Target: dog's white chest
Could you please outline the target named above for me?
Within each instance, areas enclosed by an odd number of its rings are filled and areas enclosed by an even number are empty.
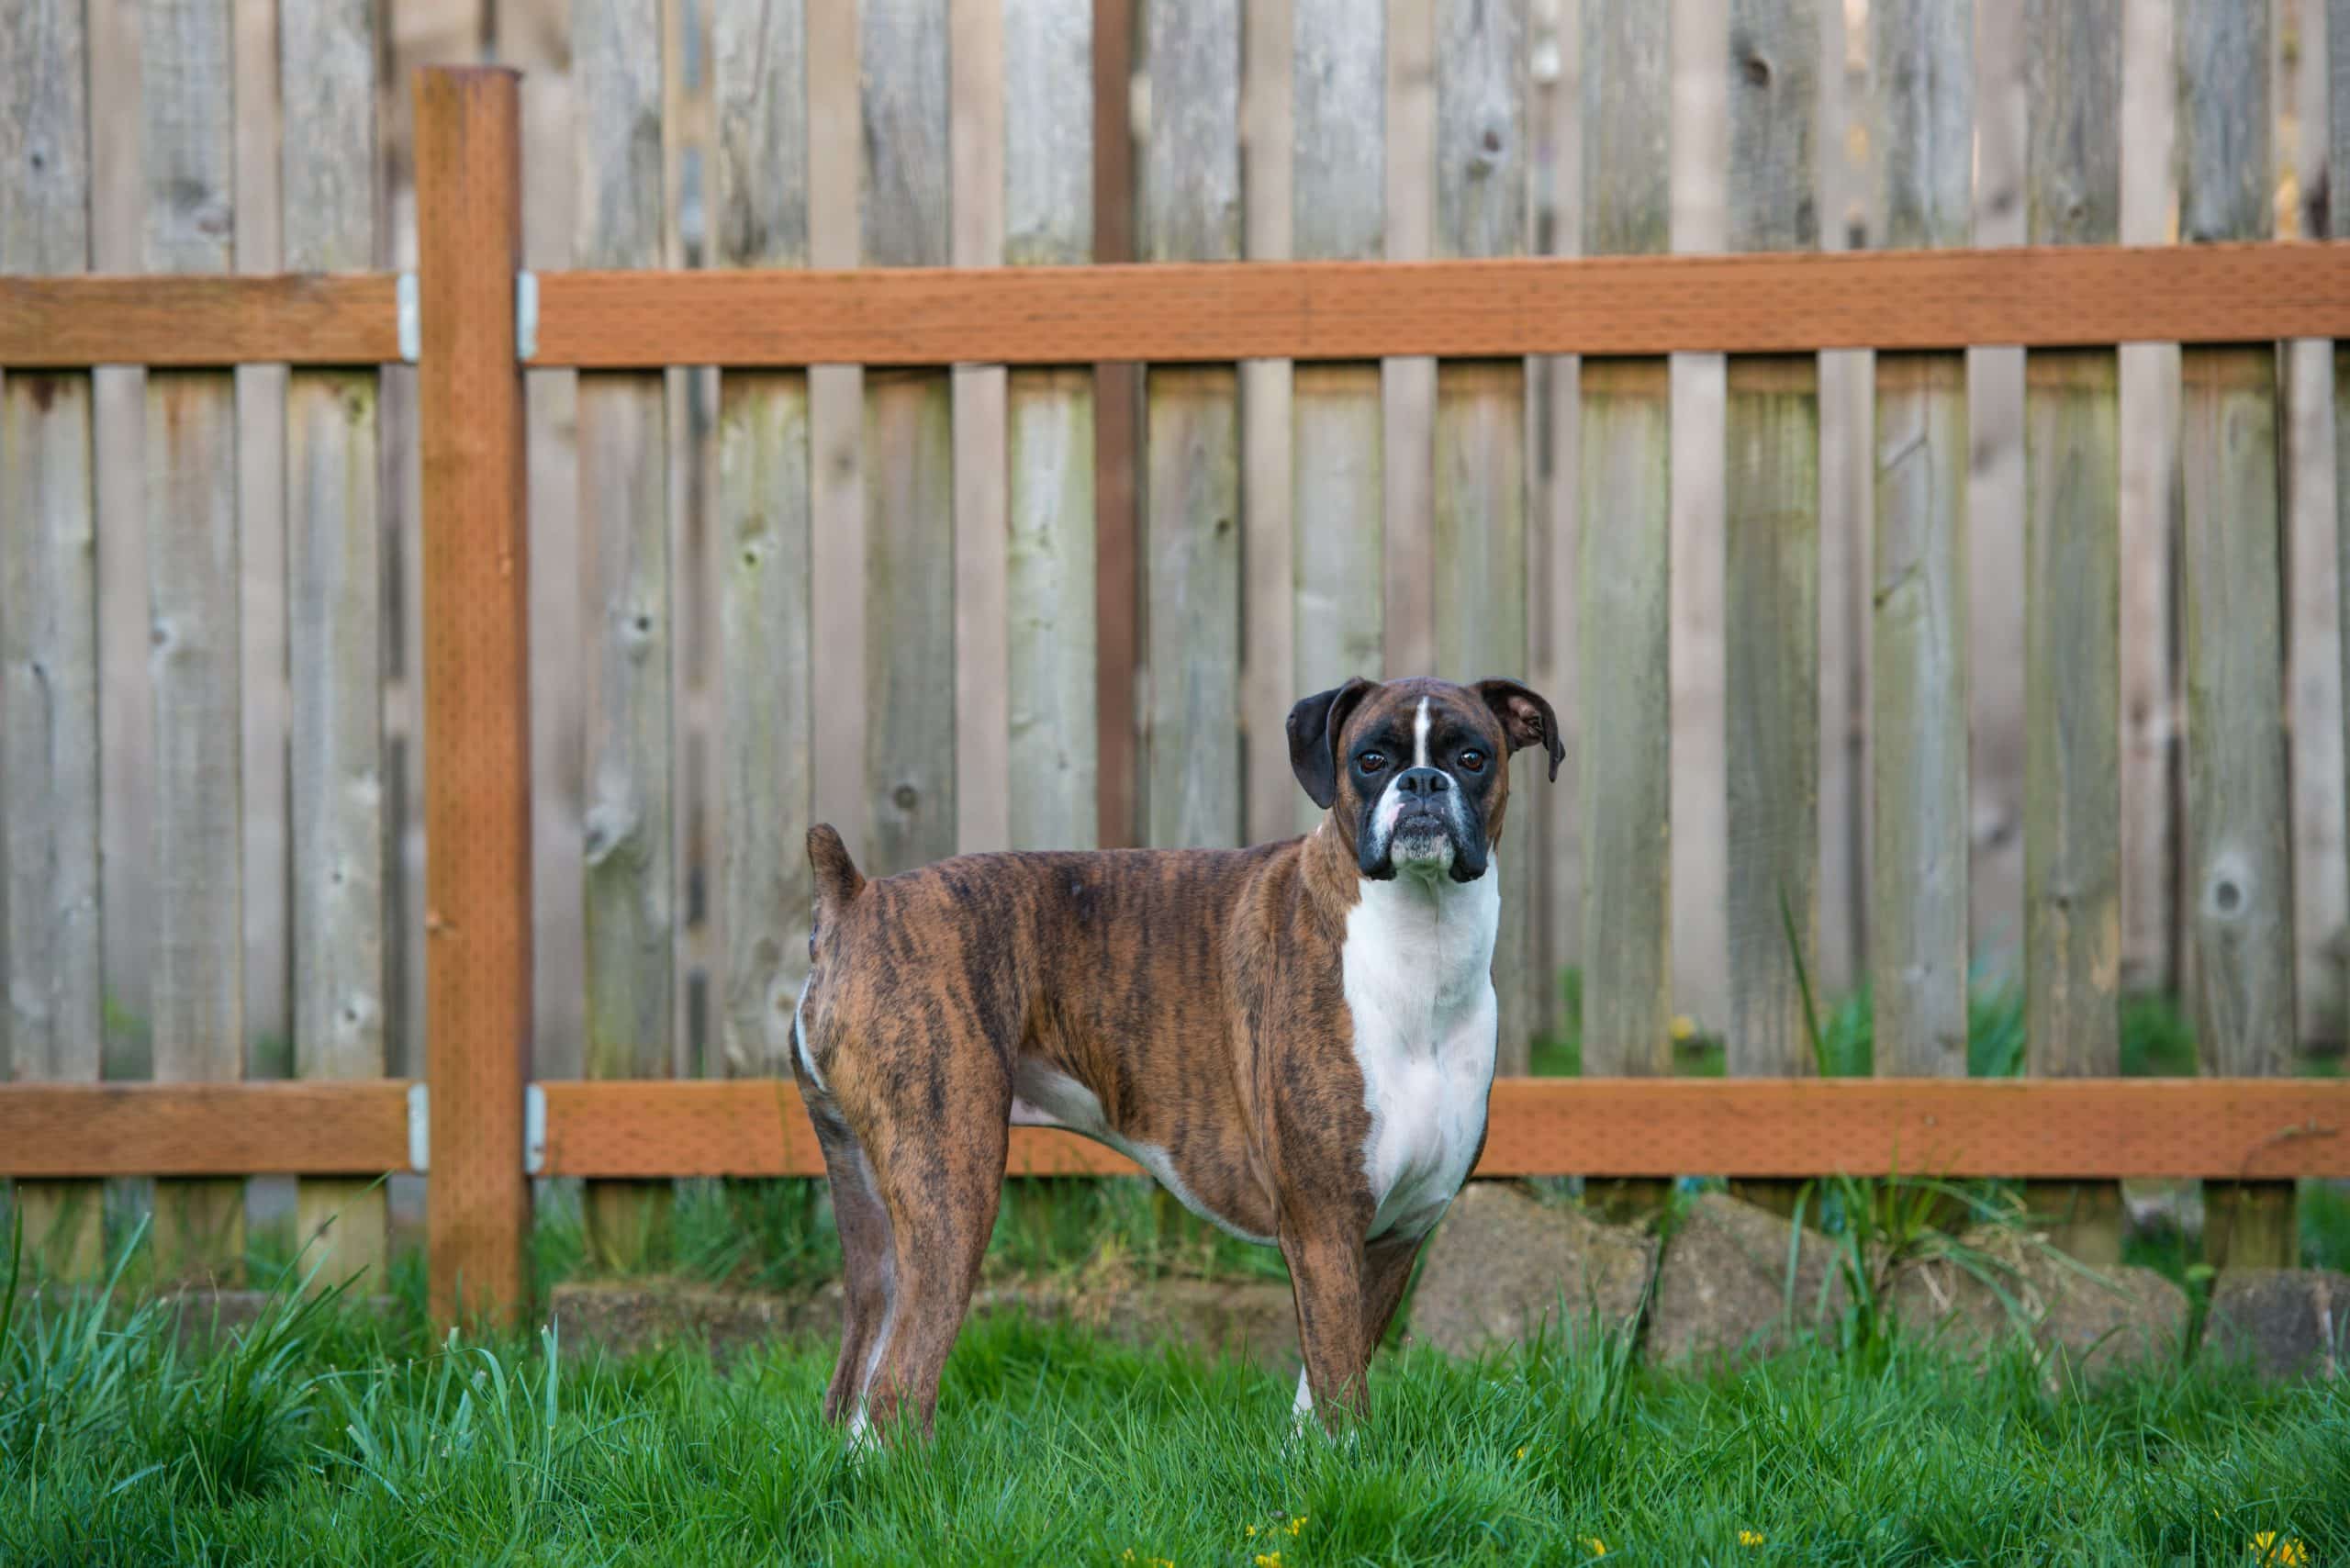
[[[1432,1226],[1464,1182],[1482,1142],[1495,1058],[1498,1011],[1490,971],[1499,914],[1499,871],[1491,864],[1483,877],[1466,885],[1411,878],[1363,882],[1360,900],[1350,913],[1342,954],[1344,985],[1371,1124],[1364,1148],[1364,1169],[1378,1209],[1371,1232],[1416,1234]]]

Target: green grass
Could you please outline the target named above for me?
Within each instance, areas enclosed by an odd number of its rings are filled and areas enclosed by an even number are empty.
[[[1118,1349],[1072,1329],[997,1317],[973,1327],[948,1366],[938,1439],[852,1463],[815,1414],[830,1350],[786,1344],[718,1372],[689,1350],[620,1361],[559,1356],[547,1338],[432,1340],[412,1316],[382,1324],[286,1295],[245,1340],[207,1360],[179,1354],[156,1310],[10,1297],[0,1307],[0,1560],[14,1564],[174,1562],[1021,1562],[1247,1564],[1278,1551],[1282,1568],[1326,1563],[1584,1562],[1596,1538],[1615,1562],[2244,1562],[2258,1531],[2304,1543],[2311,1562],[2350,1555],[2350,1392],[2338,1383],[2265,1391],[2212,1372],[2156,1372],[2086,1389],[2051,1386],[2044,1368],[2020,1351],[1981,1372],[1906,1341],[1863,1362],[1817,1348],[1711,1378],[1651,1373],[1603,1348],[1543,1347],[1472,1365],[1417,1351],[1381,1359],[1372,1421],[1347,1446],[1290,1439],[1288,1381],[1239,1364]]]

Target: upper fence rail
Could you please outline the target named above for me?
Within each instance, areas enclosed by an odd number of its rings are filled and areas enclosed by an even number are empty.
[[[2075,246],[1899,252],[1333,263],[1160,263],[1052,267],[705,271],[569,271],[538,274],[533,368],[629,369],[699,364],[728,366],[1031,364],[1490,357],[2096,346],[2133,342],[2206,344],[2350,337],[2350,243],[2248,242],[2183,247]],[[0,280],[0,366],[48,368],[124,363],[174,366],[388,363],[401,358],[395,278],[375,274],[232,277],[13,277]]]

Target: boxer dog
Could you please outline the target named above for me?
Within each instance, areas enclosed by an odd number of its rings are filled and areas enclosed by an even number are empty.
[[[1055,1126],[1091,1137],[1134,1159],[1192,1211],[1237,1237],[1281,1249],[1292,1280],[1304,1361],[1296,1406],[1331,1424],[1365,1407],[1364,1377],[1426,1238],[1472,1170],[1483,1144],[1498,1028],[1491,965],[1501,908],[1494,854],[1504,830],[1511,753],[1539,745],[1554,779],[1564,752],[1550,703],[1516,681],[1354,680],[1296,703],[1286,723],[1292,771],[1325,818],[1304,837],[1249,848],[969,855],[868,882],[828,824],[808,834],[816,892],[811,973],[794,1014],[794,1070],[826,1162],[846,1272],[843,1338],[824,1413],[849,1421],[853,1442],[907,1416],[931,1429],[942,1369],[964,1316],[995,1221],[1011,1126]]]

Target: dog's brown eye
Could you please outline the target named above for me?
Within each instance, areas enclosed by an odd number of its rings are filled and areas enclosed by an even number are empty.
[[[1475,749],[1462,751],[1459,757],[1459,766],[1471,772],[1482,772],[1485,766],[1485,757],[1483,753]]]
[[[1365,774],[1374,774],[1383,769],[1387,764],[1387,760],[1383,754],[1372,750],[1360,755],[1357,760],[1357,767]]]

